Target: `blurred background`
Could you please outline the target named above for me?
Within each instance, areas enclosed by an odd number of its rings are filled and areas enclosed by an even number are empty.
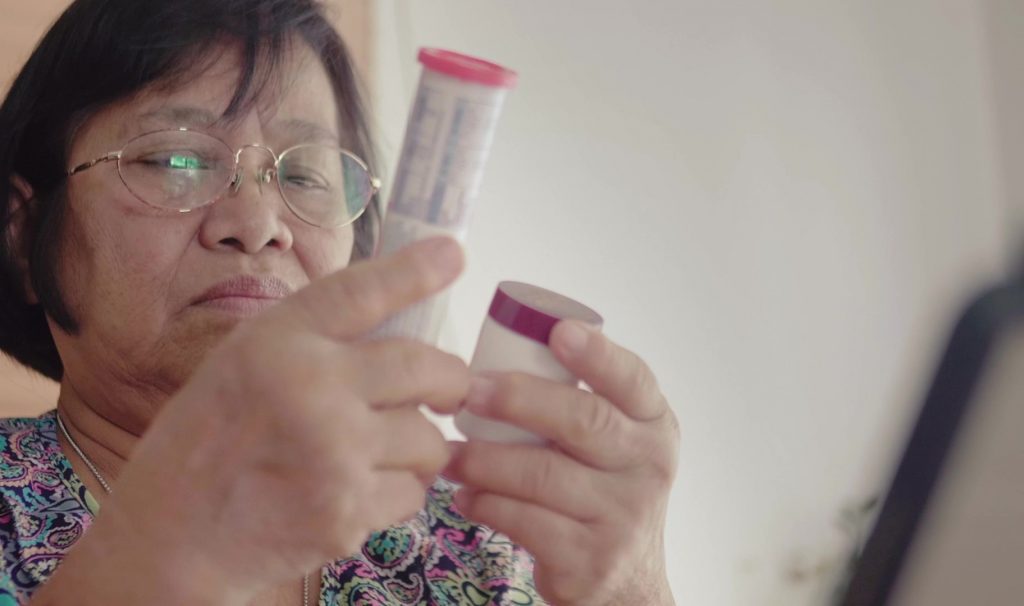
[[[1011,0],[802,1],[798,0],[591,0],[587,3],[361,0],[331,6],[358,59],[371,104],[389,182],[419,70],[414,57],[419,46],[439,46],[481,56],[519,70],[521,82],[506,102],[470,231],[468,271],[455,288],[443,346],[468,358],[493,289],[503,278],[533,282],[581,299],[605,315],[608,334],[648,359],[683,424],[683,446],[667,536],[671,580],[679,605],[823,605],[871,513],[953,316],[973,290],[1006,274],[1019,260],[1024,193],[1024,4]],[[59,0],[0,0],[0,82],[7,83],[47,24],[67,3]],[[12,366],[0,371],[0,414],[35,414],[54,405],[55,389]]]

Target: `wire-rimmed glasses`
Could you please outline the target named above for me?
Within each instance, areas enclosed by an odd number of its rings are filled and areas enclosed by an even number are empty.
[[[250,148],[266,151],[274,161],[273,166],[257,169],[255,177],[260,188],[274,179],[285,205],[302,221],[322,228],[338,228],[352,223],[360,217],[380,188],[380,181],[372,175],[364,161],[343,148],[320,144],[301,144],[289,148],[279,155],[264,145],[250,144],[233,151],[226,143],[211,135],[186,128],[150,131],[132,139],[120,150],[74,167],[66,173],[69,177],[105,162],[116,161],[119,175],[126,188],[142,202],[154,208],[185,213],[212,204],[229,191],[237,192],[245,174],[239,163],[242,152]]]

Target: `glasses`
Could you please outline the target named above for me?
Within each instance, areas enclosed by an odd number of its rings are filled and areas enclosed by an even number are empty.
[[[77,166],[66,172],[69,177],[105,162],[116,161],[119,175],[126,188],[143,203],[159,209],[186,213],[211,204],[228,192],[238,193],[245,173],[238,163],[242,152],[251,148],[265,151],[274,160],[273,167],[258,168],[254,174],[261,193],[264,185],[276,179],[279,192],[287,207],[302,221],[322,228],[338,228],[352,223],[361,216],[380,187],[380,182],[361,159],[345,149],[322,144],[300,144],[287,149],[278,156],[267,146],[256,144],[246,145],[234,151],[220,139],[198,131],[181,128],[145,133],[129,141],[122,149]]]

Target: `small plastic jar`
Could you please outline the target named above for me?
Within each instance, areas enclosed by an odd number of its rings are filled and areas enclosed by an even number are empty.
[[[577,320],[598,329],[603,325],[603,318],[589,307],[555,292],[525,283],[506,281],[499,284],[482,327],[470,367],[473,372],[522,372],[553,381],[576,386],[579,380],[554,357],[548,346],[550,335],[555,325],[563,319]],[[491,441],[542,444],[545,440],[532,433],[505,423],[482,418],[464,409],[455,416],[455,425],[467,438]]]

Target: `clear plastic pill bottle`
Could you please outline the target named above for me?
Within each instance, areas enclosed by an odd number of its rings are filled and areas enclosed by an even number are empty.
[[[445,234],[463,243],[506,94],[516,85],[517,73],[502,66],[474,57],[442,49],[424,48],[418,57],[423,68],[416,95],[407,123],[402,151],[382,228],[380,254],[387,254],[418,240]],[[399,313],[379,327],[375,336],[414,338],[430,344],[436,343],[447,312],[449,294],[446,290]]]

